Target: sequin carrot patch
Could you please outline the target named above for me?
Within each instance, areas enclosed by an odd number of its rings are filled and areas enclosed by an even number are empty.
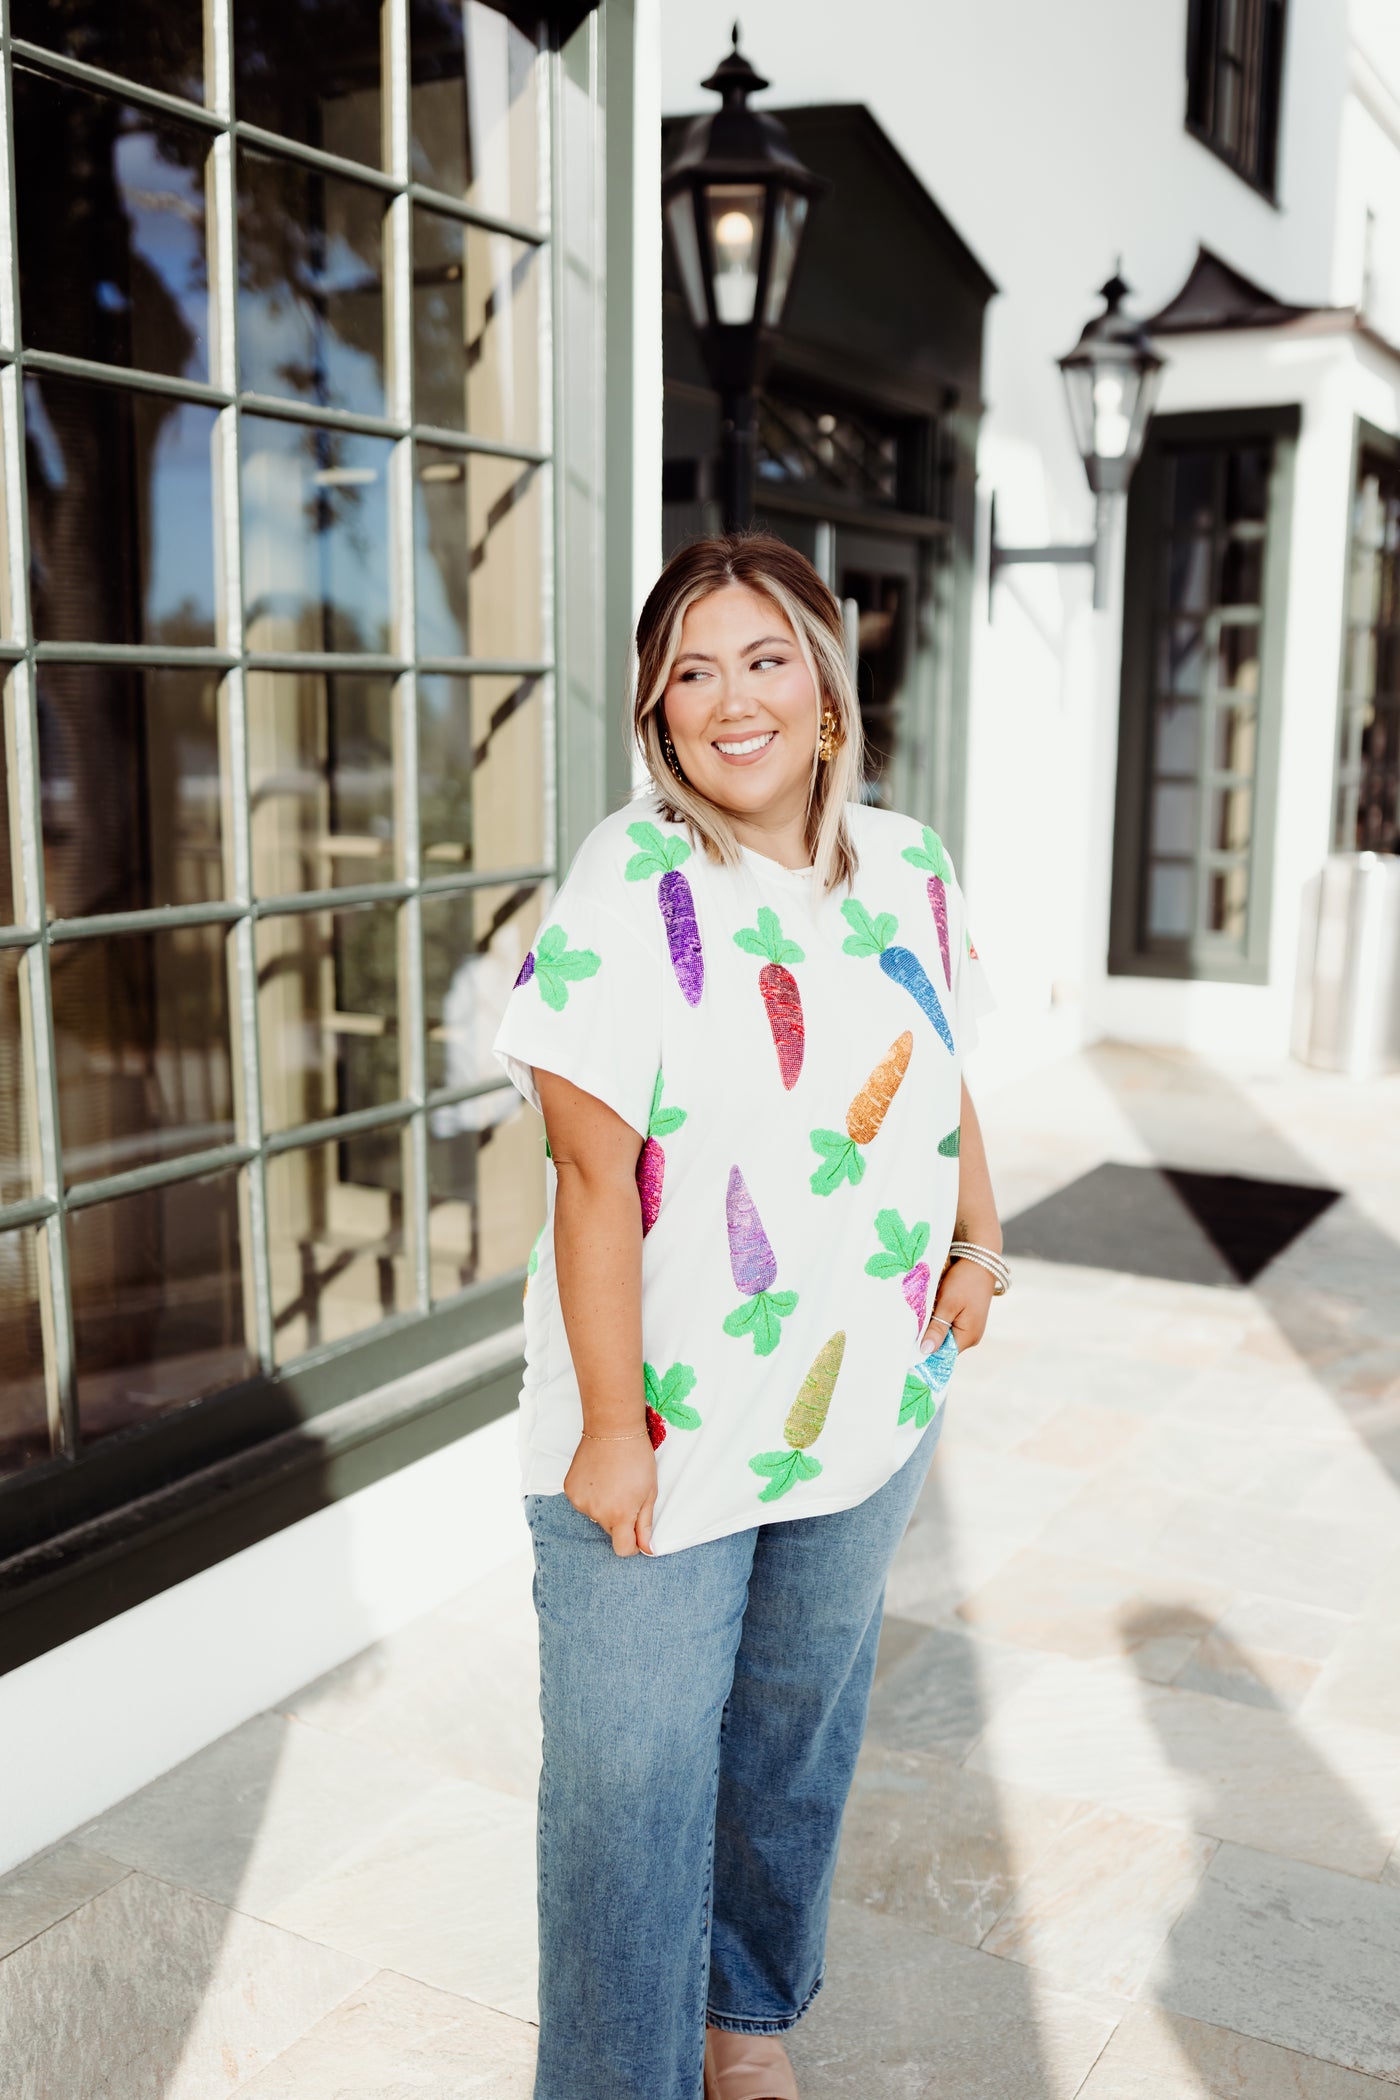
[[[873,1142],[907,1070],[913,1047],[913,1034],[905,1030],[851,1102],[847,1115],[845,1133],[820,1128],[810,1133],[810,1141],[823,1161],[809,1179],[814,1194],[829,1195],[846,1181],[858,1185],[866,1166],[859,1149]]]
[[[757,912],[757,928],[743,928],[733,936],[736,944],[747,953],[765,958],[765,964],[759,974],[759,989],[766,1011],[784,1087],[791,1090],[801,1072],[804,1051],[805,1029],[799,989],[788,965],[804,962],[804,952],[797,944],[784,938],[777,914],[766,905]]]
[[[926,1357],[906,1376],[898,1418],[900,1425],[912,1422],[918,1428],[926,1427],[941,1405],[958,1353],[956,1340],[950,1330],[937,1350]]]
[[[883,973],[911,994],[929,1019],[950,1052],[954,1049],[953,1037],[934,987],[918,957],[908,947],[893,944],[899,923],[893,914],[883,913],[876,919],[853,897],[842,904],[841,911],[854,932],[843,942],[844,952],[860,957],[877,956]]]
[[[929,1241],[930,1227],[926,1221],[906,1227],[897,1209],[883,1209],[876,1215],[875,1228],[882,1248],[865,1263],[866,1273],[877,1278],[900,1278],[904,1297],[915,1315],[921,1335],[926,1319],[930,1270],[923,1258]]]
[[[794,1292],[772,1290],[777,1272],[776,1258],[739,1167],[731,1168],[726,1199],[726,1218],[731,1268],[736,1287],[744,1294],[747,1301],[730,1313],[723,1322],[724,1333],[736,1338],[747,1335],[752,1339],[756,1356],[772,1354],[781,1339],[781,1320],[792,1312],[799,1300]]]
[[[750,1468],[768,1480],[758,1498],[765,1503],[777,1500],[798,1482],[815,1478],[822,1470],[820,1461],[811,1455],[809,1448],[818,1438],[824,1426],[843,1359],[846,1339],[844,1331],[837,1331],[823,1344],[807,1373],[786,1418],[783,1432],[786,1449],[759,1454],[749,1460]]]
[[[564,928],[553,924],[540,936],[535,948],[527,953],[515,983],[515,988],[534,981],[546,1004],[555,1011],[563,1010],[567,1002],[570,983],[590,978],[600,969],[600,957],[590,949],[569,949]]]
[[[663,1073],[658,1070],[649,1113],[646,1139],[637,1162],[636,1175],[641,1204],[643,1237],[655,1224],[660,1211],[666,1156],[659,1140],[680,1129],[686,1120],[686,1112],[676,1107],[662,1108]]]
[[[952,866],[938,836],[930,827],[924,826],[922,848],[905,848],[901,856],[913,866],[930,871],[926,888],[937,930],[946,984],[951,989],[951,957],[946,884],[952,877]]]
[[[677,837],[667,838],[650,821],[628,825],[628,834],[640,849],[627,862],[625,873],[627,881],[640,881],[659,874],[658,905],[664,923],[672,965],[682,994],[692,1007],[699,1005],[704,985],[703,955],[693,895],[688,880],[679,870],[692,851],[689,843]]]
[[[696,1409],[687,1404],[688,1396],[696,1384],[696,1373],[690,1365],[674,1363],[662,1376],[649,1363],[643,1366],[646,1403],[646,1424],[653,1448],[657,1448],[666,1436],[667,1425],[688,1430],[699,1428],[702,1419]]]

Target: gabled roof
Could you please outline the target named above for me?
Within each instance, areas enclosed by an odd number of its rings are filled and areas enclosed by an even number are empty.
[[[1285,326],[1336,310],[1325,307],[1298,305],[1281,301],[1202,245],[1185,282],[1174,298],[1145,324],[1151,335]]]

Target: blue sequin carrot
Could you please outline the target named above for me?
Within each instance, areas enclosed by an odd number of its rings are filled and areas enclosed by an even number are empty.
[[[878,956],[882,971],[915,998],[950,1052],[954,1049],[953,1036],[934,987],[918,957],[907,947],[893,944],[899,923],[893,914],[882,912],[876,920],[861,903],[852,898],[843,903],[840,910],[854,931],[843,943],[844,952],[860,957]]]

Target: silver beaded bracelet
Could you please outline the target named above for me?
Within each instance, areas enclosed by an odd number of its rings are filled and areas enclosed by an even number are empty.
[[[1001,1256],[992,1250],[975,1243],[954,1240],[949,1247],[949,1259],[965,1259],[987,1270],[994,1277],[994,1296],[1005,1294],[1011,1287],[1010,1271]]]

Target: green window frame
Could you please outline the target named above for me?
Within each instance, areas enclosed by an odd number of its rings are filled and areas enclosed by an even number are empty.
[[[1301,411],[1289,407],[1156,417],[1129,493],[1117,787],[1108,968],[1111,974],[1210,979],[1258,984],[1267,981],[1270,900],[1294,458]]]
[[[1345,623],[1339,702],[1333,833],[1333,850],[1400,852],[1400,441],[1364,422],[1356,431],[1351,524],[1348,551]]]
[[[436,927],[475,952],[518,915],[525,934],[584,832],[627,791],[627,758],[609,695],[621,689],[631,588],[630,441],[603,437],[632,380],[631,181],[634,24],[631,0],[499,8],[537,44],[528,79],[534,143],[521,150],[538,208],[518,214],[470,186],[434,188],[415,154],[415,0],[384,0],[379,162],[242,119],[235,108],[237,0],[205,0],[203,82],[180,94],[7,33],[2,34],[4,141],[15,132],[14,74],[119,102],[136,120],[202,140],[209,316],[209,366],[203,378],[33,346],[21,334],[14,148],[0,154],[0,199],[11,263],[0,284],[0,664],[6,683],[0,798],[0,1077],[14,1112],[0,1120],[0,1323],[0,1386],[35,1381],[34,1447],[0,1483],[0,1670],[6,1669],[510,1409],[519,1390],[519,1301],[532,1229],[515,1199],[510,1257],[485,1274],[435,1265],[429,1158],[449,1124],[473,1145],[510,1089],[438,1054],[428,985]],[[31,601],[28,474],[46,434],[25,433],[27,381],[199,412],[218,614],[211,639],[63,640],[36,635]],[[205,678],[217,695],[222,866],[208,894],[56,918],[47,899],[44,681],[58,673]],[[240,357],[239,163],[244,157],[382,215],[383,406],[346,409],[309,390],[254,391]],[[112,1148],[80,1177],[65,1089],[55,987],[70,956],[102,963],[127,942],[168,956],[169,1011],[189,1005],[192,951],[211,953],[226,1100],[126,1166]],[[160,1210],[172,1265],[203,1214],[236,1238],[237,1377],[158,1392],[148,1418],[120,1417],[98,1436],[84,1413],[73,1239],[97,1220],[112,1245],[142,1203]],[[336,558],[321,527],[342,491],[379,477],[386,522],[383,639],[349,648],[324,619],[318,633],[259,631],[251,603],[249,454],[266,440],[273,486],[293,439],[312,461],[321,577]],[[465,413],[426,422],[415,397],[415,299],[453,271],[416,269],[424,226],[510,251],[512,287],[534,275],[518,348],[539,409],[497,434],[474,423],[470,389],[487,323],[467,346]],[[434,680],[495,702],[465,740],[474,760],[530,692],[539,720],[532,858],[434,850],[421,798],[425,694]],[[289,1344],[275,1278],[277,1209],[288,1205],[287,1164],[316,1161],[323,1182],[353,1181],[389,1219],[394,1239],[367,1248],[381,1295],[342,1332],[304,1322]],[[330,877],[283,875],[306,841],[257,837],[258,688],[280,680],[340,687],[347,760],[341,810],[310,856]],[[429,487],[478,476],[491,487],[464,527],[474,570],[496,522],[520,516],[536,646],[492,647],[491,605],[462,646],[425,633],[421,600]],[[290,1086],[269,1055],[267,990],[280,978],[315,992],[279,1017],[286,1039],[329,1031],[338,1048],[304,1060],[334,1083]],[[332,274],[321,240],[317,297],[355,299],[365,284]],[[371,751],[392,778],[375,836]],[[109,1327],[137,1308],[114,1291]]]

